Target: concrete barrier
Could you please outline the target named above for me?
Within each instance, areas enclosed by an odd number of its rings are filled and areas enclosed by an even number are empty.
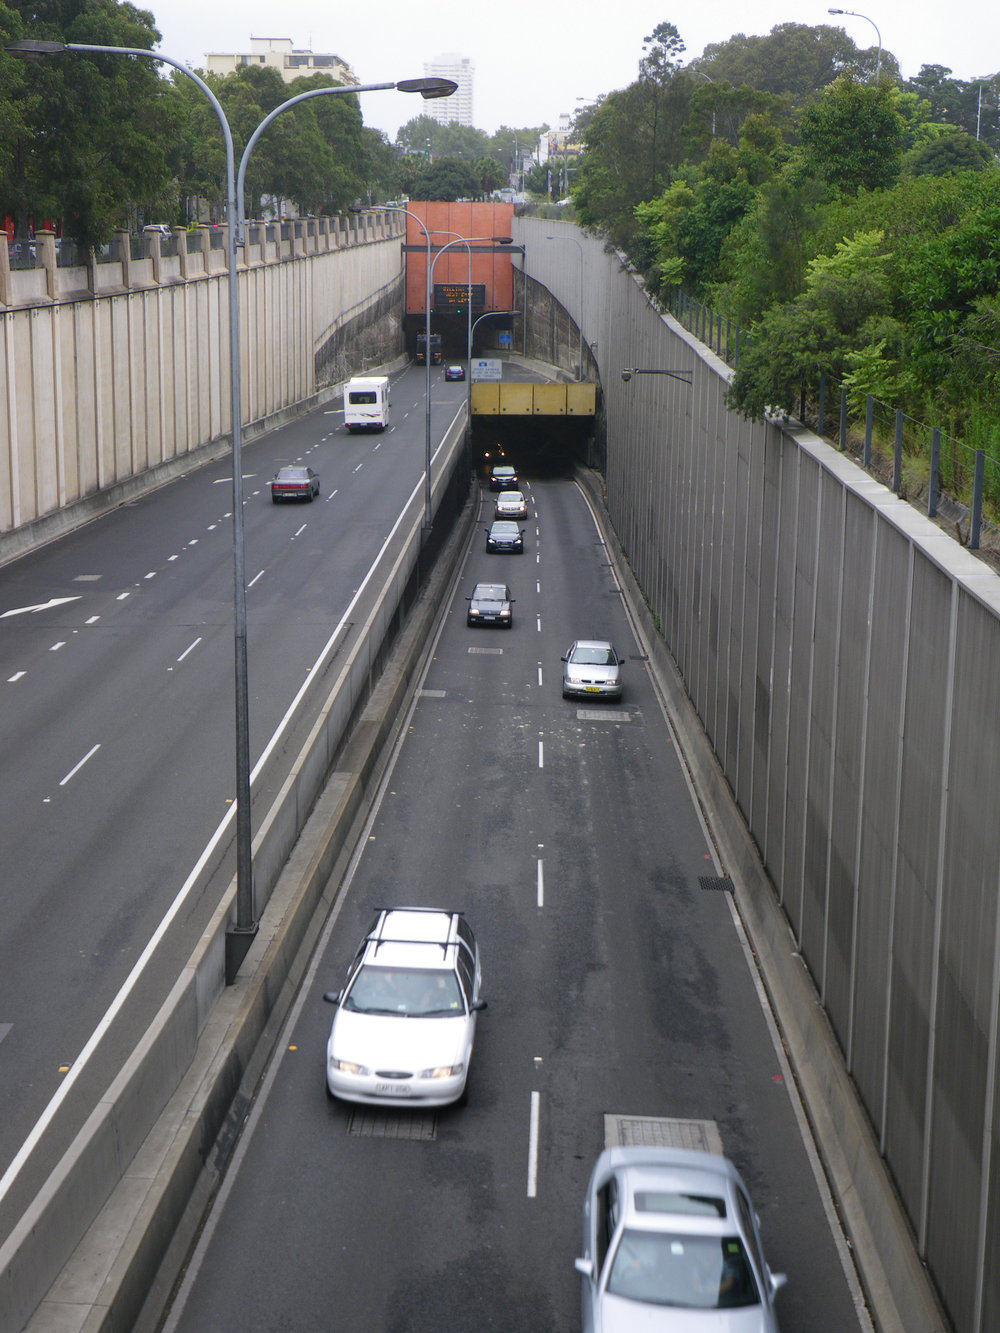
[[[945,1333],[950,1328],[916,1249],[914,1239],[835,1038],[761,859],[689,696],[682,677],[618,543],[605,506],[599,474],[579,473],[606,535],[608,555],[653,655],[649,666],[665,701],[681,753],[701,802],[727,876],[733,880],[735,902],[750,938],[837,1207],[849,1235],[855,1263],[878,1333]]]
[[[235,882],[231,884],[193,955],[147,1033],[0,1250],[0,1329],[42,1331],[131,1330],[228,1113],[239,1118],[238,1092],[290,978],[290,969],[320,902],[324,886],[369,788],[379,756],[406,696],[449,564],[435,568],[429,591],[416,595],[422,559],[423,494],[416,496],[384,558],[308,738],[254,840],[254,866],[262,926],[233,986],[224,987],[225,930],[235,915]],[[464,466],[464,419],[457,418],[444,441],[435,472],[434,507],[442,525],[468,491],[469,475]],[[391,672],[381,667],[414,596]],[[332,780],[329,772],[354,718],[359,718]],[[322,792],[309,837],[302,829]],[[461,551],[465,543],[453,539],[448,552]]]

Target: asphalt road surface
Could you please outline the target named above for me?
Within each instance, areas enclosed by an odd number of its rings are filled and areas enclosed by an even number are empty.
[[[186,900],[168,937],[148,963],[118,1018],[91,1053],[92,1039],[202,855],[232,810],[235,780],[231,467],[228,458],[206,466],[0,569],[0,958],[0,1235],[6,1234],[117,1071],[178,976],[232,872],[230,859],[207,894]],[[348,435],[339,401],[244,447],[244,486],[249,678],[252,763],[275,733],[424,470],[424,371],[412,367],[393,379],[393,427],[381,435]],[[321,496],[310,504],[272,504],[267,483],[279,466],[305,462],[320,474]],[[435,370],[433,440],[439,440],[464,401],[465,384],[446,384]],[[44,1124],[48,1129],[33,1156],[28,1146]]]
[[[757,1203],[770,1267],[789,1276],[777,1302],[784,1333],[843,1333],[867,1327],[803,1133],[786,1068],[730,893],[717,885],[718,869],[596,525],[575,484],[530,481],[525,555],[486,555],[480,524],[391,769],[165,1326],[172,1333],[294,1330],[298,1333],[558,1333],[579,1328],[581,1207],[588,1174],[605,1141],[606,1117],[639,1117],[650,1134],[674,1120],[712,1120]],[[408,904],[463,909],[479,938],[488,1008],[479,1018],[467,1105],[435,1113],[353,1108],[326,1098],[323,1055],[332,1012],[321,993],[339,988],[375,907]],[[623,701],[589,706],[560,697],[560,657],[573,637],[611,637],[627,659]],[[509,581],[516,599],[511,630],[466,627],[464,598],[479,578]],[[493,506],[483,492],[483,522]]]

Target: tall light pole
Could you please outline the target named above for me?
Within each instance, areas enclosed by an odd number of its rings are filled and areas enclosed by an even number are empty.
[[[571,242],[577,246],[580,254],[579,269],[580,304],[579,311],[579,360],[577,382],[582,381],[584,370],[584,335],[583,331],[584,317],[584,253],[582,243],[576,237],[548,234],[544,239],[560,242]]]
[[[840,8],[829,8],[828,13],[832,15],[839,15],[860,17],[871,23],[876,32],[878,43],[877,52],[876,75],[876,84],[879,80],[881,60],[882,46],[881,35],[878,27],[870,17],[855,11],[851,11]]]
[[[467,378],[471,381],[471,339],[472,333],[471,310],[471,244],[476,243],[511,244],[514,238],[501,236],[468,238],[457,236],[438,250],[430,265],[428,275],[428,301],[433,287],[433,275],[438,261],[446,251],[457,245],[465,245],[468,253],[469,266],[468,275],[468,309]],[[431,487],[431,403],[429,376],[425,406],[425,507],[424,528],[428,533],[432,526]],[[467,398],[471,406],[471,387],[467,385]],[[430,358],[428,340],[427,353],[428,367]],[[471,431],[471,416],[468,425]]]
[[[114,54],[144,58],[173,66],[196,84],[212,105],[224,138],[226,154],[227,207],[227,254],[232,452],[236,754],[236,818],[237,882],[236,923],[226,931],[225,966],[227,985],[234,980],[258,930],[253,891],[246,602],[242,476],[242,437],[239,326],[239,297],[236,263],[237,230],[242,231],[242,183],[247,158],[260,133],[275,116],[304,98],[300,95],[279,106],[258,128],[248,144],[240,164],[241,195],[237,197],[233,137],[226,114],[214,93],[204,80],[180,60],[143,48],[21,39],[5,46],[8,53],[31,59],[68,52]],[[431,98],[448,96],[458,87],[451,79],[420,79],[358,87],[343,86],[314,90],[314,94],[347,94],[393,88]]]

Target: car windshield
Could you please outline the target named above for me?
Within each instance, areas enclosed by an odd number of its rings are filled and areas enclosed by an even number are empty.
[[[362,967],[343,1002],[344,1009],[354,1012],[412,1017],[434,1017],[453,1016],[465,1012],[458,978],[453,972],[438,970],[391,968],[366,965]]]
[[[752,1270],[739,1236],[701,1236],[626,1229],[622,1235],[614,1255],[606,1287],[608,1293],[644,1303],[685,1308],[715,1309],[757,1306],[760,1300]]]
[[[506,601],[506,590],[503,586],[485,585],[479,585],[476,590],[474,600],[481,601]]]
[[[572,663],[583,665],[614,666],[618,664],[613,648],[599,644],[598,646],[578,646],[573,652],[570,659]]]
[[[520,531],[515,523],[511,522],[496,522],[493,526],[493,531],[495,535],[507,536],[516,535]]]

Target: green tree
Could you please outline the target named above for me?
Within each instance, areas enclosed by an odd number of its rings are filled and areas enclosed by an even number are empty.
[[[994,159],[991,150],[984,144],[960,129],[942,126],[934,128],[944,131],[927,137],[902,157],[902,173],[907,176],[931,175],[940,176],[965,170],[984,170],[993,165]]]
[[[857,66],[858,50],[843,29],[825,25],[816,27],[797,23],[784,23],[775,26],[766,36],[749,36],[739,33],[720,43],[706,45],[701,57],[692,63],[692,68],[704,73],[715,81],[738,87],[745,85],[776,95],[790,95],[800,106],[812,95],[827,87],[845,71]]]
[[[488,156],[479,159],[474,165],[478,179],[480,193],[486,197],[494,191],[509,186],[509,172],[495,158]]]
[[[731,403],[746,415],[761,419],[770,408],[791,408],[802,388],[816,386],[821,370],[840,380],[851,370],[856,353],[875,347],[881,352],[899,342],[899,328],[892,318],[882,232],[862,232],[838,244],[833,254],[818,257],[808,265],[804,292],[793,301],[774,305],[752,328],[747,349],[743,352],[731,386]],[[883,376],[883,390],[891,379],[888,373]]]
[[[412,191],[413,197],[423,200],[441,200],[452,201],[475,198],[479,192],[479,181],[471,165],[457,159],[442,158],[425,166],[415,177]]]
[[[800,119],[800,133],[807,161],[814,172],[839,192],[854,193],[861,189],[877,189],[893,183],[899,175],[903,126],[902,119],[895,105],[896,89],[888,83],[863,84],[844,74],[836,80],[819,98],[804,110]]]
[[[99,245],[133,212],[163,199],[171,183],[165,148],[176,128],[170,86],[158,77],[155,62],[110,55],[67,53],[32,63],[3,83],[3,100],[12,104],[3,116],[4,154],[0,190],[20,235],[26,233],[30,219],[61,221],[64,235],[84,246]],[[20,36],[53,40],[152,49],[160,38],[150,13],[113,0],[36,0],[8,6],[14,17],[3,20],[10,31],[20,27]]]

